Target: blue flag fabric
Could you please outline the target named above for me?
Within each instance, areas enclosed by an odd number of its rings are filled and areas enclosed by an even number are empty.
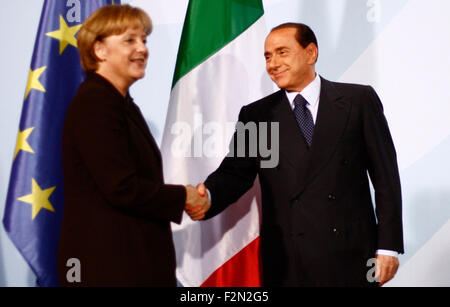
[[[63,209],[63,186],[61,144],[63,124],[66,110],[79,85],[85,77],[81,67],[77,46],[76,37],[83,21],[94,11],[104,5],[118,3],[118,0],[45,0],[37,34],[24,99],[16,146],[14,154],[3,223],[6,231],[37,277],[37,286],[58,286],[57,261],[57,252]]]

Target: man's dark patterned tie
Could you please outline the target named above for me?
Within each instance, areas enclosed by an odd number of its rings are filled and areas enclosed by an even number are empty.
[[[294,111],[295,117],[302,132],[306,142],[309,148],[311,145],[313,135],[314,124],[311,112],[307,107],[308,102],[306,101],[304,97],[299,94],[294,99],[295,106]]]

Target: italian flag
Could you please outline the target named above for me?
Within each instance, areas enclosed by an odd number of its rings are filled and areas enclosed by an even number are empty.
[[[263,17],[264,12],[261,0],[190,0],[188,7],[178,53],[169,106],[161,147],[164,165],[165,182],[172,183],[196,184],[204,181],[208,175],[216,169],[228,152],[228,147],[241,107],[270,94],[273,90],[273,86],[265,71],[264,40],[268,32]],[[259,185],[256,181],[254,187],[237,202],[215,217],[206,221],[194,222],[185,214],[181,225],[172,224],[173,235],[177,258],[177,278],[185,286],[261,286],[261,281],[259,252],[260,204]]]

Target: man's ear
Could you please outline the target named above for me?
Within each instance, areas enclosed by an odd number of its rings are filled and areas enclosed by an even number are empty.
[[[97,58],[99,62],[104,62],[106,59],[106,47],[104,43],[100,41],[96,41],[94,44],[93,49],[94,54]]]
[[[318,54],[318,50],[317,46],[314,43],[310,43],[306,48],[307,53],[309,56],[308,64],[313,64],[317,62]]]

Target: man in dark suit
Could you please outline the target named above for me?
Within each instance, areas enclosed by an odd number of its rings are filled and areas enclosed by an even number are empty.
[[[377,275],[382,285],[394,276],[398,267],[398,253],[403,253],[401,190],[395,150],[379,98],[370,86],[330,82],[318,76],[314,70],[318,55],[317,39],[311,29],[307,25],[290,23],[275,27],[268,36],[265,43],[266,68],[270,77],[281,90],[242,108],[239,117],[239,122],[248,123],[279,122],[279,164],[274,168],[264,168],[261,163],[263,159],[260,155],[239,157],[229,154],[198,190],[202,195],[207,187],[211,199],[211,207],[187,211],[193,219],[211,218],[236,201],[252,186],[257,174],[261,185],[262,201],[262,220],[260,233],[263,280],[264,286],[366,286],[375,285],[371,271],[373,258],[377,259]],[[367,174],[369,174],[375,190],[376,209],[374,213]],[[237,140],[237,131],[232,142]]]

